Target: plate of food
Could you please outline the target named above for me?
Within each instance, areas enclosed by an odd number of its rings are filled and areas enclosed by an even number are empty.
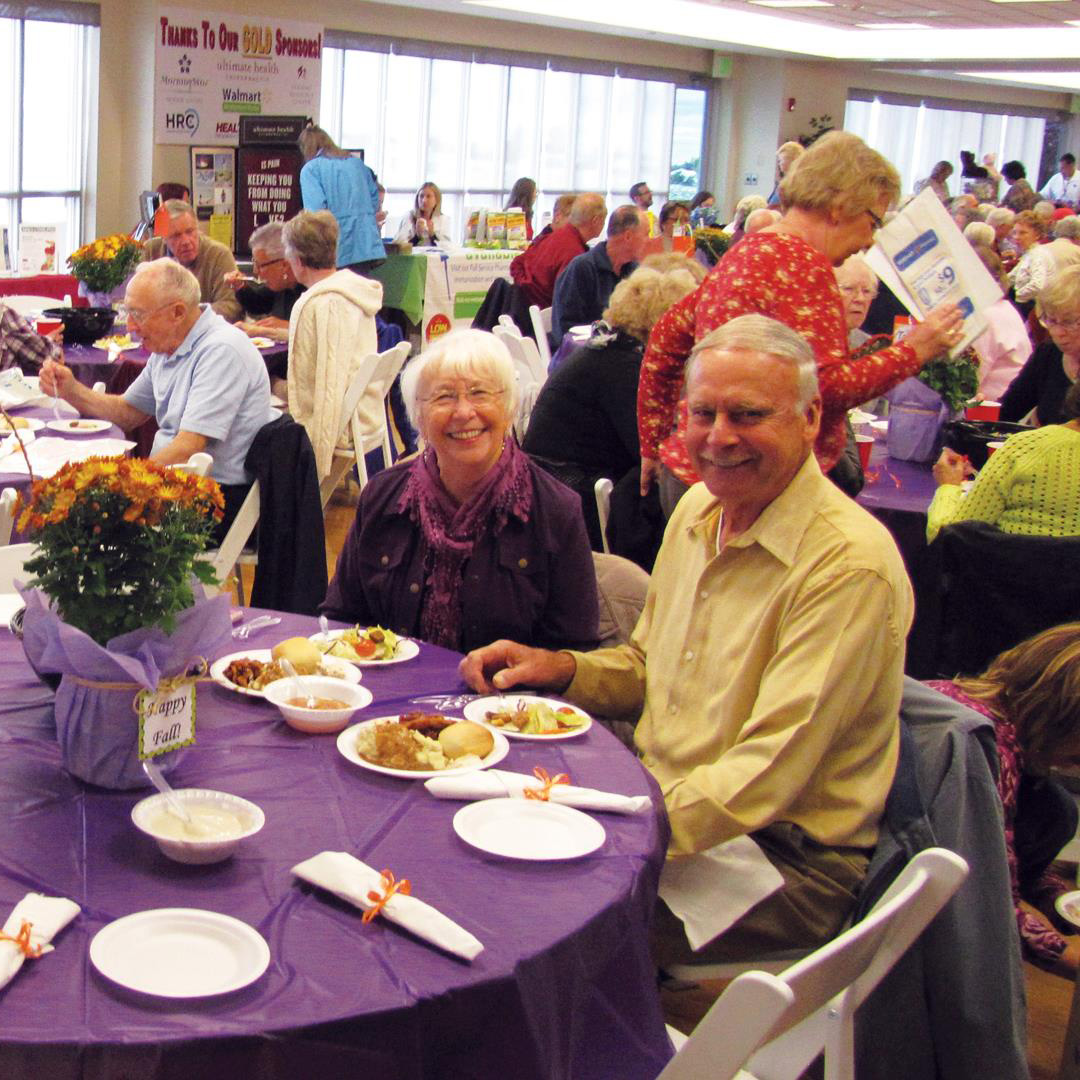
[[[280,643],[272,649],[247,649],[220,657],[210,666],[210,677],[224,688],[250,696],[264,698],[263,688],[271,683],[286,676],[280,662],[282,657],[290,660],[299,675],[316,674],[339,678],[353,684],[360,682],[361,675],[357,668],[345,662],[319,654],[305,638],[292,638]]]
[[[526,694],[508,694],[501,697],[495,695],[478,698],[466,704],[463,711],[467,719],[504,733],[510,738],[546,741],[573,738],[584,734],[592,726],[592,719],[587,713],[561,700]]]
[[[49,421],[46,426],[50,430],[67,434],[84,435],[98,433],[109,430],[112,426],[110,422],[105,420],[76,417],[71,419],[61,419]]]
[[[6,418],[0,415],[0,435],[8,434],[15,430],[22,432],[36,432],[45,426],[45,422],[41,419],[30,417],[16,417]]]
[[[277,342],[270,338],[263,336],[253,336],[249,339],[254,346],[260,349],[265,349],[273,347]]]
[[[509,752],[509,743],[502,733],[459,718],[415,712],[381,717],[355,724],[342,731],[337,740],[338,751],[348,760],[361,767],[387,775],[410,779],[420,779],[461,774],[488,768],[500,762]]]
[[[115,352],[124,351],[137,348],[138,344],[134,342],[129,334],[115,334],[100,338],[93,342],[93,347],[105,350],[111,350]]]
[[[1065,920],[1075,926],[1080,927],[1080,891],[1071,891],[1058,896],[1055,901],[1055,907],[1059,915]]]
[[[420,651],[418,643],[413,639],[402,637],[382,627],[358,625],[350,629],[329,631],[326,635],[318,633],[308,639],[323,653],[334,658],[343,659],[359,666],[376,666],[405,662],[416,658]]]

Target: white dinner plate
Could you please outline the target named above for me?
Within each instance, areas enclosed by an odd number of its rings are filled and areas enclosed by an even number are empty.
[[[265,349],[273,347],[276,343],[275,341],[267,337],[259,336],[254,336],[249,339],[256,348]]]
[[[376,667],[405,662],[416,658],[420,652],[419,644],[413,639],[399,636],[399,642],[394,655],[385,660],[359,658],[355,659],[331,655],[330,659],[337,660],[363,667],[368,666]],[[321,632],[310,636],[309,640],[318,645],[325,640]],[[340,637],[347,631],[343,630],[332,630],[328,632],[328,638],[335,639]]]
[[[491,730],[505,734],[509,738],[545,742],[578,737],[588,731],[592,724],[592,719],[588,714],[565,701],[529,694],[517,694],[511,692],[502,697],[495,695],[477,698],[465,705],[463,711],[466,718],[487,727]],[[525,704],[542,703],[556,710],[569,707],[578,715],[585,718],[585,722],[582,726],[569,731],[552,734],[526,734],[516,731],[512,726],[500,727],[491,724],[486,718],[487,713],[515,707],[520,702]]]
[[[17,426],[17,430],[23,433],[28,431],[35,432],[39,430],[45,426],[45,421],[37,418],[29,417],[19,417],[22,423]],[[11,429],[7,427],[7,422],[0,418],[0,435],[6,436],[11,433]]]
[[[273,657],[270,649],[248,649],[231,653],[219,658],[211,665],[209,674],[214,681],[226,689],[245,695],[264,698],[263,691],[238,686],[225,677],[224,670],[234,660],[245,658],[269,663]],[[354,684],[360,682],[361,676],[360,672],[346,661],[333,657],[323,657],[323,669],[319,674],[337,677]]]
[[[76,435],[86,435],[99,433],[109,430],[112,425],[109,421],[76,417],[71,419],[55,420],[49,421],[46,426],[50,430],[62,433]]]
[[[469,845],[488,853],[511,859],[542,861],[568,860],[582,857],[600,848],[606,840],[605,829],[599,822],[576,809],[559,804],[527,799],[496,798],[473,802],[457,811],[453,819],[454,831]]]
[[[187,908],[163,908],[138,912],[116,920],[103,927],[90,942],[90,960],[101,974],[113,982],[134,991],[167,998],[199,998],[227,993],[251,984],[265,972],[271,955],[266,941],[254,928],[235,918],[212,911]]]
[[[1058,896],[1055,901],[1055,907],[1059,915],[1064,919],[1075,926],[1080,927],[1080,891],[1073,891]]]
[[[404,770],[385,767],[366,760],[358,754],[355,744],[360,731],[378,723],[399,720],[400,713],[376,718],[352,725],[341,732],[337,739],[338,750],[347,760],[365,769],[391,776],[412,780],[461,775],[491,767],[503,760],[509,751],[509,742],[498,730],[494,730],[494,747],[479,764],[440,770]]]

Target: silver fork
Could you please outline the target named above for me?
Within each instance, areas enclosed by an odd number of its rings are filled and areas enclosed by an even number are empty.
[[[416,704],[426,704],[438,709],[457,709],[477,699],[480,695],[470,694],[461,694],[459,695],[436,695],[417,697],[409,700]]]

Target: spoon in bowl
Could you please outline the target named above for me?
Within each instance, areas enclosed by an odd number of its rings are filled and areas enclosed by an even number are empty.
[[[207,828],[201,823],[195,821],[184,806],[174,790],[169,784],[158,766],[151,761],[147,760],[142,762],[143,771],[155,787],[164,797],[169,811],[183,822],[186,828],[193,834],[199,836],[208,834]]]
[[[311,709],[316,708],[316,701],[314,696],[304,692],[299,682],[299,676],[296,670],[290,661],[283,657],[279,661],[280,666],[287,676],[291,678],[292,682],[292,694],[294,698],[306,698],[306,702],[305,707]]]

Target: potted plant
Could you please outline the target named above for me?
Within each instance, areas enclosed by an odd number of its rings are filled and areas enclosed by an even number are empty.
[[[27,656],[37,673],[62,675],[55,702],[57,732],[63,763],[70,772],[91,783],[114,788],[131,788],[145,783],[136,746],[140,720],[133,706],[141,690],[152,693],[185,678],[229,636],[229,597],[204,598],[199,584],[214,581],[212,566],[199,558],[224,505],[216,482],[144,460],[115,457],[69,463],[49,478],[34,481],[29,499],[20,499],[18,525],[39,547],[24,569],[33,576],[24,590],[23,642]],[[177,763],[174,751],[161,764],[166,768]]]
[[[903,460],[930,462],[936,460],[942,449],[945,424],[959,415],[978,387],[978,359],[969,348],[955,358],[940,356],[928,362],[915,377],[904,380],[886,395],[889,401],[889,428],[887,442],[889,456]]]
[[[95,240],[79,248],[67,260],[67,265],[80,284],[80,295],[86,296],[93,307],[110,307],[114,301],[122,300],[124,286],[142,257],[142,247],[138,242],[122,234],[113,234]]]

